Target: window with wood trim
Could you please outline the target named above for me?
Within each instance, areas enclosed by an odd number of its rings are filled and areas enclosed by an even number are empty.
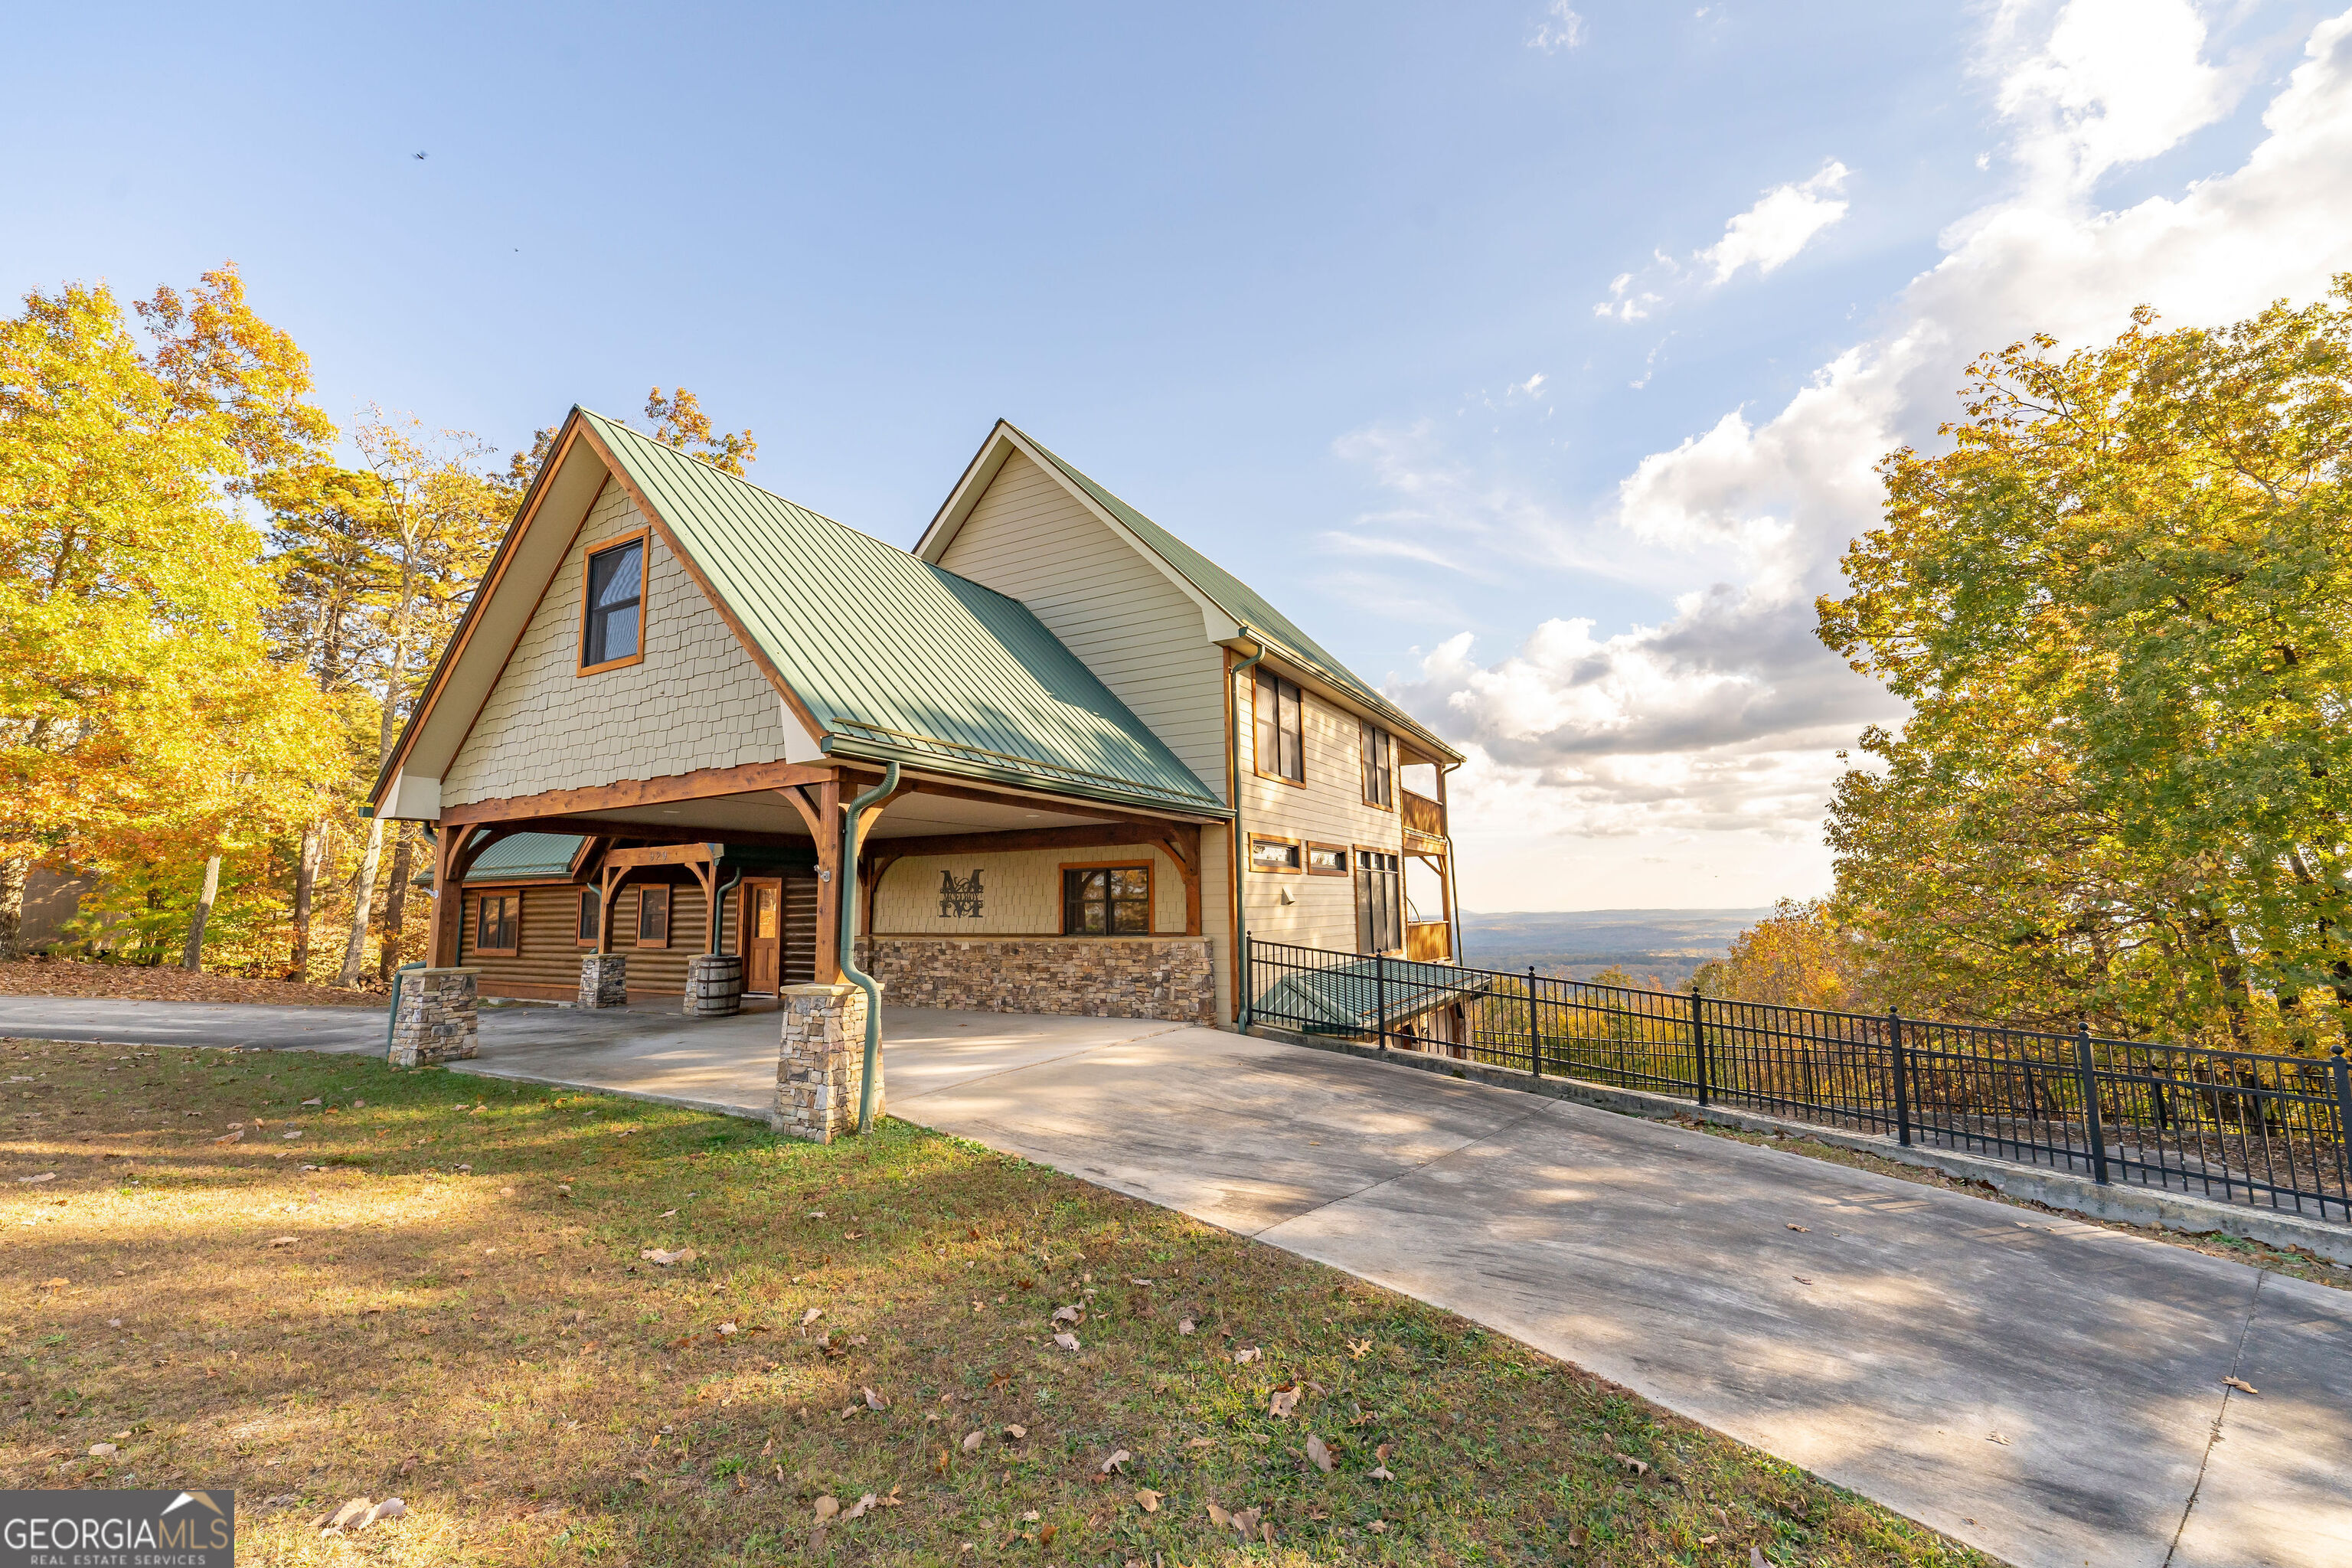
[[[1254,706],[1255,723],[1253,763],[1255,772],[1264,776],[1277,777],[1295,784],[1304,784],[1303,697],[1299,686],[1261,668],[1255,672]]]
[[[597,942],[601,926],[602,907],[600,893],[593,888],[580,889],[576,926],[576,942],[582,945],[593,945]]]
[[[520,892],[484,892],[478,897],[474,950],[480,956],[515,956],[519,954]]]
[[[669,942],[672,889],[665,884],[644,884],[638,889],[636,943],[638,947],[667,948]]]
[[[1348,875],[1349,867],[1349,852],[1347,847],[1309,842],[1305,845],[1305,868],[1308,874],[1340,877]]]
[[[584,675],[636,662],[642,658],[644,569],[646,542],[642,534],[589,553],[585,564],[585,598],[579,670]]]
[[[1360,719],[1360,741],[1363,778],[1363,798],[1366,804],[1384,809],[1395,809],[1396,756],[1393,736],[1388,731]]]
[[[1149,865],[1066,867],[1063,871],[1064,899],[1064,934],[1077,936],[1150,935],[1151,930],[1151,873]]]
[[[1302,868],[1302,847],[1298,841],[1272,836],[1251,834],[1250,838],[1250,865],[1253,871],[1296,872]]]
[[[1402,857],[1397,854],[1359,847],[1355,851],[1355,888],[1358,924],[1358,951],[1367,954],[1401,951],[1404,944],[1402,889]]]

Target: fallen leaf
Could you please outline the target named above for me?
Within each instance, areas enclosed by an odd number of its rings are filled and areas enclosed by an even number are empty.
[[[1307,1456],[1318,1470],[1328,1474],[1334,1469],[1334,1462],[1327,1446],[1318,1436],[1310,1434],[1307,1439],[1306,1447]]]
[[[673,1217],[678,1213],[677,1209],[674,1208],[664,1212],[656,1217],[663,1218]]]
[[[280,1247],[298,1244],[299,1238],[293,1236],[281,1236],[270,1239],[266,1245],[270,1247]]]
[[[1141,1287],[1149,1287],[1154,1284],[1153,1279],[1141,1277],[1129,1277],[1130,1284]]]
[[[1210,1436],[1202,1436],[1191,1440],[1186,1444],[1187,1447],[1195,1449],[1214,1447],[1217,1442],[1216,1438]]]
[[[352,1533],[356,1533],[381,1521],[404,1518],[407,1512],[404,1500],[394,1496],[375,1504],[352,1529]]]
[[[1789,1223],[1786,1228],[1793,1232],[1809,1233],[1810,1227],[1793,1223]]]
[[[2009,1446],[2011,1440],[1997,1431],[1989,1433],[1986,1440],[2004,1446]]]
[[[1041,1527],[1038,1538],[1041,1546],[1050,1546],[1058,1531],[1059,1526],[1054,1523],[1046,1523]]]
[[[977,1240],[982,1239],[982,1233],[976,1226],[968,1226],[967,1235],[969,1239]]]
[[[1373,1347],[1373,1341],[1370,1339],[1359,1340],[1350,1339],[1349,1343],[1351,1359],[1360,1359]]]
[[[671,1250],[648,1248],[641,1250],[641,1258],[662,1267],[669,1267],[677,1264],[691,1262],[698,1256],[693,1248]]]
[[[100,1458],[111,1457],[120,1451],[117,1445],[110,1442],[93,1444],[88,1450],[89,1457]]]
[[[245,1135],[244,1131],[240,1129],[215,1138],[212,1142],[216,1145],[231,1144],[242,1141]]]
[[[969,1453],[977,1450],[984,1439],[984,1432],[977,1429],[968,1434],[961,1441],[961,1447],[963,1452]]]
[[[1213,1526],[1220,1528],[1234,1528],[1236,1523],[1234,1517],[1214,1501],[1209,1501],[1206,1506],[1208,1515]]]
[[[1651,1468],[1648,1464],[1622,1453],[1617,1453],[1613,1456],[1628,1474],[1639,1478],[1647,1474]]]
[[[815,1499],[814,1510],[815,1518],[821,1525],[841,1512],[841,1505],[836,1498],[827,1494]]]
[[[1076,1305],[1065,1305],[1056,1309],[1051,1321],[1055,1322],[1069,1322],[1075,1324],[1082,1320],[1082,1312]]]
[[[348,1500],[339,1508],[320,1516],[314,1522],[314,1527],[323,1533],[343,1533],[366,1517],[372,1506],[371,1500],[363,1496]]]
[[[1711,1534],[1700,1537],[1697,1543],[1703,1546],[1708,1546],[1717,1543],[1719,1537]]]
[[[1274,1391],[1269,1401],[1269,1414],[1276,1417],[1286,1418],[1292,1415],[1301,1395],[1297,1388]]]
[[[1262,1356],[1262,1350],[1256,1346],[1234,1352],[1233,1358],[1236,1364],[1246,1364],[1260,1360]]]
[[[2258,1395],[2260,1391],[2248,1383],[2235,1376],[2226,1376],[2221,1381],[2226,1385],[2249,1394]]]
[[[721,1323],[718,1325],[715,1331],[722,1337],[732,1336],[740,1331],[738,1325],[730,1321]]]
[[[1770,1568],[1769,1564],[1759,1548],[1750,1545],[1750,1568]]]
[[[856,1520],[871,1510],[878,1502],[877,1494],[866,1493],[842,1516],[845,1521]]]
[[[1798,1276],[1792,1276],[1791,1278],[1801,1283],[1810,1284],[1813,1283],[1812,1279],[1809,1277]]]
[[[1192,1335],[1196,1331],[1196,1324],[1192,1319],[1187,1318],[1181,1321],[1178,1326],[1180,1335]]]
[[[1114,1450],[1103,1462],[1099,1468],[1099,1473],[1106,1475],[1117,1473],[1122,1465],[1131,1460],[1132,1457],[1129,1452],[1122,1447]]]
[[[869,1386],[861,1388],[866,1408],[876,1411],[887,1409],[887,1404]]]
[[[819,1321],[824,1315],[822,1308],[809,1307],[801,1321],[801,1326],[804,1328]]]
[[[1076,1335],[1064,1331],[1054,1334],[1054,1343],[1066,1352],[1076,1352],[1080,1347],[1080,1343]]]
[[[1150,1489],[1138,1489],[1134,1500],[1146,1513],[1157,1512],[1161,1500],[1161,1494]]]
[[[1003,1429],[1006,1435],[1015,1440],[1024,1439],[1027,1433],[1026,1426],[1017,1424],[1009,1424]]]

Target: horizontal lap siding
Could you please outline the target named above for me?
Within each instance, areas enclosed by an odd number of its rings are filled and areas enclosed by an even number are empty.
[[[1207,640],[1201,610],[1155,566],[1037,466],[1017,452],[1008,458],[940,560],[941,566],[1019,600],[1173,752],[1215,796],[1223,796],[1224,742],[1217,692],[1223,652]]]
[[[1255,724],[1250,706],[1252,677],[1237,679],[1235,713],[1244,832],[1401,853],[1402,833],[1400,814],[1364,804],[1359,721],[1355,715],[1327,704],[1310,691],[1303,703],[1305,787],[1259,776],[1254,772]],[[1253,936],[1340,952],[1358,950],[1353,878],[1244,871],[1246,923]],[[1286,906],[1280,897],[1286,889],[1297,901]]]

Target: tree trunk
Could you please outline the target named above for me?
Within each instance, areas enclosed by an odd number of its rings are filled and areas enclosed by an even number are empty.
[[[324,857],[328,826],[322,822],[306,826],[301,836],[293,896],[291,952],[287,979],[297,982],[307,982],[310,954],[314,894],[318,872]]]
[[[352,988],[360,984],[363,967],[364,948],[373,906],[373,898],[381,859],[383,834],[383,819],[371,817],[369,833],[355,882],[353,913],[337,984]]]
[[[0,858],[0,961],[13,960],[20,955],[23,906],[30,863],[27,855]]]
[[[407,897],[414,868],[415,837],[396,825],[391,883],[386,895],[378,972],[380,981],[388,987],[394,973],[398,966]]]
[[[206,860],[200,897],[192,921],[181,967],[189,972],[200,972],[205,931],[217,894],[221,858],[216,854]]]

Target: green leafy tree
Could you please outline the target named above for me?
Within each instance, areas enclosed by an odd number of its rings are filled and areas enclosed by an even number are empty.
[[[1846,774],[1831,812],[1840,908],[1882,953],[1886,975],[1913,1005],[2063,1023],[2084,1016],[2105,1028],[2311,1048],[2342,1036],[2352,993],[2352,274],[2325,300],[2299,310],[2284,303],[2227,329],[2159,331],[2145,309],[2114,344],[2059,356],[2047,337],[2012,345],[1973,364],[1950,452],[1934,458],[1905,448],[1885,459],[1885,520],[1847,552],[1848,596],[1820,602],[1822,637],[1912,705],[1902,729],[1864,735],[1871,767]]]

